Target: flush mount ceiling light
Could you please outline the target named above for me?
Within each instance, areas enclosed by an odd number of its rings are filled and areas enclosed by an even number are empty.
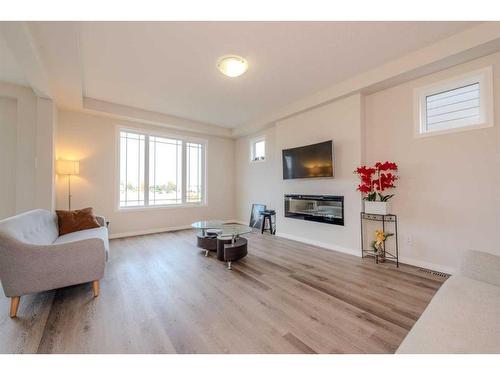
[[[239,56],[224,56],[219,59],[217,66],[219,70],[225,75],[231,77],[237,77],[241,75],[247,71],[248,67],[248,62],[243,58]]]

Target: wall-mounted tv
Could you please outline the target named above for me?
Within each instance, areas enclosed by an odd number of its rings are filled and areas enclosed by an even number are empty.
[[[294,148],[282,150],[283,175],[283,179],[313,178],[328,177],[334,177],[333,152],[333,141],[331,140],[315,144]]]

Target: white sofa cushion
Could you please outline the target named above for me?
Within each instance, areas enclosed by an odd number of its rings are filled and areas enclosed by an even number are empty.
[[[427,308],[399,347],[397,354],[436,353],[500,353],[500,287],[461,276],[451,276],[438,291]]]
[[[109,250],[108,231],[106,227],[98,227],[100,228],[95,228],[69,233],[59,237],[54,241],[54,244],[59,244],[77,241],[87,239],[94,238],[98,238],[103,240],[106,253],[106,258],[108,258]]]
[[[59,233],[58,226],[57,215],[53,212],[41,209],[36,209],[0,221],[0,232],[22,242],[30,244],[45,245],[52,244],[57,238]]]
[[[500,256],[476,250],[468,250],[465,254],[459,273],[462,276],[470,278],[499,286],[500,288]]]

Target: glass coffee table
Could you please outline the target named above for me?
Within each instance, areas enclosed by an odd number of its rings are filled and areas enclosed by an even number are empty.
[[[224,225],[222,220],[210,220],[208,221],[198,221],[191,224],[191,227],[195,229],[201,230],[203,236],[207,234],[207,230],[215,229],[219,229]]]
[[[210,221],[201,221],[193,223],[192,227],[201,231],[197,236],[197,245],[205,250],[205,256],[208,256],[210,251],[216,251],[218,260],[227,262],[227,267],[230,271],[232,262],[241,258],[247,255],[247,240],[240,236],[252,232],[252,228],[248,226],[237,224],[225,224],[219,220],[212,220]]]

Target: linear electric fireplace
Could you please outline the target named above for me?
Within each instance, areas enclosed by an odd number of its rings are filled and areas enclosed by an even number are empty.
[[[318,195],[294,195],[288,194],[284,196],[285,206],[285,217],[317,222],[340,225],[344,225],[344,196]]]

